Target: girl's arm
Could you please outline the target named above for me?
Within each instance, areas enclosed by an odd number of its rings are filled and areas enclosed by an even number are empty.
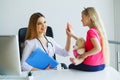
[[[76,41],[78,39],[77,34],[76,36],[73,32],[72,27],[69,23],[67,23],[67,27],[66,32],[68,36],[73,37]]]
[[[87,53],[89,56],[97,53],[100,51],[101,51],[101,46],[98,40],[99,39],[94,38],[91,38],[91,41],[94,47],[94,48],[87,52]]]
[[[85,58],[89,56],[93,55],[99,52],[100,50],[101,52],[101,46],[98,40],[99,39],[93,38],[91,38],[91,41],[94,47],[94,48],[87,52],[85,52],[85,54],[80,55],[80,58]]]
[[[74,34],[72,34],[72,37],[76,40],[79,38]]]

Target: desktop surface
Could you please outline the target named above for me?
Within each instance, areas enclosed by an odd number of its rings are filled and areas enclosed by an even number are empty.
[[[50,70],[40,71],[34,71],[32,72],[34,79],[35,80],[120,80],[120,75],[114,68],[110,67],[106,67],[105,70],[96,72],[89,72],[74,70],[67,69],[59,70],[54,70],[48,71]]]
[[[21,76],[9,75],[0,75],[0,80],[28,80],[28,78],[26,77]]]
[[[74,70],[67,69],[59,70],[44,70],[36,71],[32,71],[32,75],[33,79],[31,80],[120,80],[120,74],[113,68],[109,66],[110,67],[106,67],[103,71],[93,72],[89,72]],[[6,74],[6,79],[4,76],[0,76],[0,80],[2,79],[7,80],[28,80],[28,76],[27,78],[28,72],[22,72],[22,75],[18,76],[7,76]]]

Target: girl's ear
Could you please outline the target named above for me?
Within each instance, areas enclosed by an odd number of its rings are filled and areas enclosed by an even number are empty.
[[[90,21],[91,21],[91,19],[88,15],[87,17],[87,20]]]

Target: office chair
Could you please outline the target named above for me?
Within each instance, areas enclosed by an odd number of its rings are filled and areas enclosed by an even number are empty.
[[[20,57],[20,61],[22,57],[22,54],[24,43],[27,30],[27,27],[23,27],[25,28],[20,28],[18,32],[18,39],[19,37],[18,41],[19,39],[19,43]],[[47,26],[46,36],[48,36],[54,38],[53,33],[53,31],[51,27],[49,26]],[[67,67],[65,63],[61,63],[61,68],[63,69],[67,69]],[[53,58],[56,60],[56,55],[54,54]]]

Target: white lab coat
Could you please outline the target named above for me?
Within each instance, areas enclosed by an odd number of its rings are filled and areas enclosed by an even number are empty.
[[[25,48],[23,50],[22,58],[21,62],[22,70],[25,71],[30,71],[33,67],[26,63],[26,60],[35,49],[38,48],[42,49],[44,52],[44,50],[38,39],[35,38],[31,40],[26,40],[25,43]],[[45,49],[50,56],[53,57],[54,53],[65,57],[65,56],[69,56],[69,53],[65,50],[67,49],[63,48],[54,41],[53,38],[49,37],[45,37],[48,39],[49,43],[48,42],[48,47],[44,46]]]

